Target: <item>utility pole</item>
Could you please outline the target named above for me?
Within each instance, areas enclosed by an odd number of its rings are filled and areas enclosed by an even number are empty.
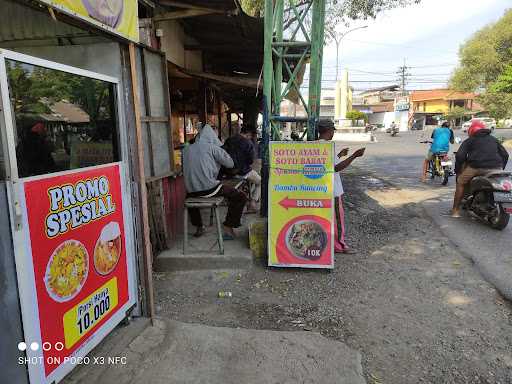
[[[399,69],[397,73],[399,76],[399,81],[401,85],[402,96],[406,96],[406,87],[407,81],[408,79],[411,75],[408,70],[410,69],[406,65],[406,59],[404,59],[404,64],[401,68],[400,66]]]

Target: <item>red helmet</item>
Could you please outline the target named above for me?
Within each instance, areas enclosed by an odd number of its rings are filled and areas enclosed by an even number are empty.
[[[481,121],[479,120],[473,120],[468,130],[468,132],[469,136],[473,136],[479,131],[487,129],[486,125]]]

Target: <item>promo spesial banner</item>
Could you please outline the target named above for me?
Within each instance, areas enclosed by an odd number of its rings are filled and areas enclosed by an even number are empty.
[[[45,375],[49,375],[68,357],[78,349],[129,300],[126,244],[119,164],[105,167],[29,181],[24,185],[32,255],[41,340],[54,346],[61,345],[63,349],[55,348],[43,352]]]

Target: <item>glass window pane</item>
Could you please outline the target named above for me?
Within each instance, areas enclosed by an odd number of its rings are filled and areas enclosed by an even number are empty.
[[[69,73],[6,59],[11,106],[15,119],[16,148],[19,176],[26,177],[109,163],[119,160],[119,154],[115,91],[115,84]]]
[[[166,104],[167,99],[165,94],[166,90],[165,83],[163,76],[162,56],[148,51],[144,50],[144,56],[147,80],[148,98],[151,116],[167,116],[168,114]]]
[[[171,172],[170,161],[169,138],[169,127],[167,123],[150,123],[151,136],[151,140],[153,155],[153,163],[155,174],[154,176],[161,176]]]

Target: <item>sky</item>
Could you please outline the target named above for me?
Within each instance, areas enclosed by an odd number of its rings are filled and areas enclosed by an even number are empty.
[[[507,8],[512,8],[512,0],[423,0],[420,4],[381,13],[377,18],[364,21],[353,22],[348,26],[339,26],[338,31],[342,32],[364,25],[369,27],[348,33],[342,41],[340,52],[340,68],[348,68],[351,84],[356,91],[388,85],[397,83],[399,66],[408,65],[411,76],[407,89],[423,89],[442,88],[447,86],[446,82],[458,62],[458,50],[461,44],[468,39],[477,31],[489,23],[496,22],[504,13]],[[334,86],[336,59],[336,46],[333,42],[324,49],[324,60],[322,88],[330,88]]]

